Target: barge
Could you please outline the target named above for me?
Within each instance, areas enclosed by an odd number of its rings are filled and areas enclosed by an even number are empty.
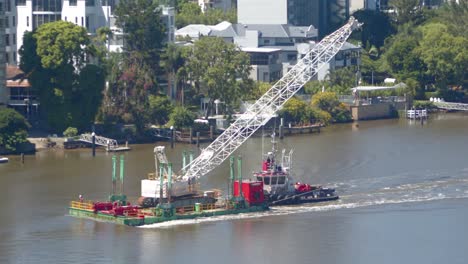
[[[272,139],[272,150],[264,155],[263,153],[262,164],[262,169],[253,173],[253,179],[263,183],[266,200],[272,206],[312,203],[331,201],[339,199],[339,196],[335,193],[335,189],[331,188],[325,188],[319,185],[312,185],[294,181],[291,170],[292,166],[292,158],[293,150],[290,150],[288,154],[284,148],[282,151],[281,160],[278,161],[276,157],[276,146],[275,135],[273,132]]]
[[[172,165],[168,163],[156,162],[159,173],[150,173],[148,179],[142,180],[142,195],[147,195],[138,199],[138,203],[133,205],[127,201],[127,197],[123,193],[123,182],[124,160],[122,154],[120,160],[120,181],[118,182],[115,174],[116,170],[116,156],[113,156],[112,192],[107,201],[102,202],[96,201],[84,201],[81,195],[79,201],[71,201],[67,211],[70,216],[130,226],[140,226],[176,220],[192,219],[206,217],[265,211],[269,209],[263,190],[263,182],[242,179],[241,170],[242,159],[238,157],[238,175],[237,180],[234,174],[234,157],[231,157],[231,167],[230,188],[231,192],[224,198],[219,190],[199,191],[198,184],[191,180],[189,184],[182,182],[172,183]],[[118,191],[117,185],[121,185]],[[158,161],[165,161],[164,158]]]

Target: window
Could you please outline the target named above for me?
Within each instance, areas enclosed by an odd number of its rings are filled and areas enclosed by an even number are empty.
[[[60,12],[62,8],[62,0],[32,0],[33,10],[34,11],[43,11]]]
[[[65,21],[69,21],[67,19],[67,16],[65,16]]]
[[[5,53],[5,61],[8,65],[9,61],[9,57],[8,53]]]
[[[293,61],[297,59],[297,55],[295,54],[288,54],[287,57],[288,62],[289,61]]]
[[[84,19],[85,18],[81,17],[81,26],[84,26]]]
[[[8,46],[10,45],[10,36],[11,35],[7,34],[5,36],[5,45]]]
[[[266,39],[264,40],[264,44],[269,44],[270,42],[270,40]]]
[[[95,0],[86,0],[86,6],[94,6],[95,4]]]
[[[61,15],[45,14],[34,14],[33,17],[33,29],[34,29],[42,25],[43,24],[60,20],[61,19]]]
[[[86,28],[87,29],[89,30],[89,16],[86,16],[86,22],[85,20]]]
[[[12,0],[6,0],[6,11],[10,12],[11,10],[11,2],[10,1]]]
[[[12,23],[13,27],[16,27],[16,16],[13,16]]]
[[[250,64],[253,65],[268,65],[268,55],[263,53],[251,53],[250,56]]]
[[[8,28],[9,26],[9,18],[7,15],[5,18],[5,27]]]
[[[3,2],[0,2],[0,12],[3,11]]]
[[[16,0],[16,6],[25,6],[26,4],[26,0]]]
[[[75,24],[78,24],[78,19],[79,18],[75,17]]]
[[[13,59],[12,57],[13,62],[16,62],[16,52],[13,52]]]
[[[27,24],[26,22],[28,28],[29,26],[29,16],[27,16],[27,22],[26,20]]]
[[[77,0],[69,0],[69,6],[77,6]]]
[[[13,45],[16,45],[16,33],[14,33],[13,36]]]

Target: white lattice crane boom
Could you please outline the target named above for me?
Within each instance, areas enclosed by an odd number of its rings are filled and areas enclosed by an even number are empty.
[[[259,128],[268,122],[277,111],[307,82],[328,62],[336,55],[353,31],[361,26],[357,20],[351,17],[347,24],[326,37],[318,43],[288,72],[276,83],[259,99],[254,104],[249,107],[245,113],[233,123],[218,137],[206,148],[202,152],[199,156],[186,166],[186,173],[182,175],[184,180],[198,178],[206,174],[219,165],[226,159],[244,142]]]

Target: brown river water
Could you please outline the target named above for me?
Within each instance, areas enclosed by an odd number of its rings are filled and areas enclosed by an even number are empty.
[[[336,188],[341,197],[338,201],[316,205],[277,207],[267,212],[176,222],[137,228],[73,218],[67,215],[68,202],[82,193],[87,200],[105,200],[111,189],[111,154],[99,149],[93,158],[90,149],[70,150],[45,150],[26,157],[23,165],[18,156],[10,156],[10,163],[0,165],[0,263],[264,263],[468,263],[468,112],[433,115],[422,127],[419,121],[391,119],[330,126],[318,134],[307,134],[288,137],[278,143],[280,148],[294,149],[294,172],[297,180]],[[132,201],[139,197],[141,180],[154,169],[153,149],[156,144],[131,145],[132,150],[125,154],[125,192]],[[270,147],[267,136],[263,144],[261,136],[249,140],[235,152],[243,157],[243,174],[247,175],[259,168],[263,145],[265,151]],[[202,187],[227,189],[228,161],[224,163],[201,180]],[[181,152],[192,146],[177,144],[173,150],[166,144],[167,155],[177,169],[181,168]]]

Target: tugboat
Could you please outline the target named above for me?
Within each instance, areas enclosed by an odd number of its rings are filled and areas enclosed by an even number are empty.
[[[293,150],[290,150],[287,154],[285,149],[282,150],[281,160],[276,160],[276,145],[275,136],[273,133],[272,138],[272,151],[262,155],[262,170],[254,173],[253,172],[254,180],[263,182],[265,198],[271,206],[321,202],[335,200],[339,199],[339,196],[335,193],[335,189],[329,188],[324,188],[318,185],[312,185],[299,182],[295,182],[291,174],[292,159]]]

